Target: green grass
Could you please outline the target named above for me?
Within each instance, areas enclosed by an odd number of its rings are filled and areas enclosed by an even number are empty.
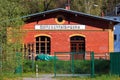
[[[9,73],[7,74],[8,73],[0,75],[0,80],[22,80],[22,76],[19,74],[13,74]]]
[[[89,77],[56,77],[52,79],[54,80],[120,80],[120,77],[119,76],[111,75],[98,75],[93,78]],[[35,73],[23,73],[22,75],[16,74],[6,74],[1,77],[0,75],[0,80],[22,80],[22,79],[27,77],[30,78],[35,78],[36,77]],[[40,73],[39,75],[41,75]]]
[[[120,80],[120,77],[118,76],[113,76],[107,75],[103,75],[101,76],[97,76],[93,78],[89,77],[58,77],[54,79],[56,80]]]

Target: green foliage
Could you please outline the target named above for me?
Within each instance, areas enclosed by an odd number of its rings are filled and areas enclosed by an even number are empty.
[[[89,77],[57,77],[56,80],[120,80],[120,77],[119,76],[115,76],[111,75],[113,76],[109,75],[103,75],[101,76],[97,76],[93,78]]]
[[[98,74],[102,74],[109,73],[110,69],[110,61],[108,60],[95,60],[95,73]]]
[[[5,72],[10,73],[14,73],[15,69],[19,64],[16,61],[16,52],[20,52],[21,46],[22,48],[21,44],[21,40],[20,27],[23,23],[22,19],[20,18],[22,13],[25,11],[21,8],[24,8],[18,4],[19,0],[0,0],[0,18],[1,16],[0,21],[0,59],[2,67],[0,69],[1,72],[0,73]],[[19,58],[22,59],[22,56]],[[22,62],[21,60],[20,62]]]
[[[30,0],[32,1],[26,0],[19,0],[19,2],[18,2],[23,8],[24,12],[25,11],[24,15],[25,13],[28,14],[36,13],[42,11],[43,11],[43,7],[42,0]]]
[[[38,67],[39,72],[46,73],[53,73],[54,69],[54,65],[53,61],[38,61],[35,63],[39,66]]]
[[[101,16],[102,9],[101,9],[103,5],[101,4],[103,4],[103,0],[88,0],[90,1],[86,0],[72,0],[71,3],[71,8],[72,10],[76,10],[82,12],[94,15]]]
[[[59,73],[57,74],[62,73],[71,73],[71,61],[56,61],[56,73]]]
[[[75,60],[74,62],[74,66],[71,64],[71,61],[58,61],[60,60],[56,61],[56,71],[58,74],[63,73],[72,73],[72,67],[74,67],[74,72],[76,74],[90,74],[90,68],[91,64],[90,66],[90,61],[84,60]],[[36,65],[37,63],[38,67],[39,73],[54,73],[54,61],[35,61],[34,66],[34,70],[32,70],[32,61],[30,60],[26,61],[23,63],[23,72],[35,72],[36,70],[35,64]],[[95,74],[108,74],[110,69],[109,67],[109,63],[110,64],[108,60],[95,60]]]
[[[33,72],[32,67],[32,60],[24,60],[23,65],[23,72],[26,72],[24,73],[29,72]]]
[[[97,76],[93,78],[89,77],[61,77],[63,76],[54,78],[51,79],[60,80],[120,80],[120,77],[119,76],[109,75],[100,75],[102,76]],[[24,76],[26,78],[27,77],[31,77],[31,74],[33,76],[34,75],[35,76],[33,72],[33,74],[26,73],[22,75],[23,77],[23,78],[18,75],[13,75],[15,74],[10,75],[6,75],[2,77],[0,77],[0,80],[23,80]],[[37,78],[33,78],[35,79]],[[48,78],[47,77],[47,79],[48,79]]]
[[[0,24],[1,28],[2,26],[6,27],[10,27],[14,26],[14,27],[20,23],[21,23],[20,20],[21,22],[20,16],[21,18],[22,13],[24,13],[23,7],[20,5],[19,5],[17,1],[19,0],[15,1],[9,0],[0,0],[0,4],[1,2],[0,7],[0,13],[1,11],[0,15],[1,19],[0,17]],[[16,20],[13,19],[17,18],[16,19]]]
[[[74,70],[75,68],[75,73],[80,74],[81,73],[82,74],[86,73],[90,73],[90,61],[81,60],[79,61],[75,61],[75,65]]]

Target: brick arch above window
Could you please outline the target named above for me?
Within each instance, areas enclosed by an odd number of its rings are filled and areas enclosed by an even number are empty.
[[[51,35],[45,34],[38,34],[33,37],[45,36],[50,37],[51,39]]]
[[[73,34],[68,37],[78,36],[85,37],[87,37],[85,35],[81,34]]]

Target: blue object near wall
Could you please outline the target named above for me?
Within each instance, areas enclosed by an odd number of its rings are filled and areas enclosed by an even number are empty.
[[[53,56],[46,54],[38,54],[35,59],[38,60],[46,61],[50,61],[55,59],[59,59],[55,56]]]

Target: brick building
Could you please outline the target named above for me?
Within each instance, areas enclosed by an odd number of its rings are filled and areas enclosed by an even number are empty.
[[[102,54],[108,52],[113,52],[114,50],[114,46],[113,48],[114,43],[113,39],[113,26],[118,23],[117,21],[106,19],[102,17],[99,17],[75,11],[59,8],[57,9],[49,10],[44,12],[33,14],[25,17],[28,18],[25,22],[25,24],[26,25],[22,26],[22,30],[25,32],[24,35],[24,40],[23,40],[25,51],[25,55],[32,55],[30,54],[34,53],[34,55],[44,53],[42,54],[47,54],[54,55],[54,52],[79,52],[83,51],[85,52],[90,51],[94,51],[97,55],[97,53]],[[98,57],[100,57],[99,55]]]

